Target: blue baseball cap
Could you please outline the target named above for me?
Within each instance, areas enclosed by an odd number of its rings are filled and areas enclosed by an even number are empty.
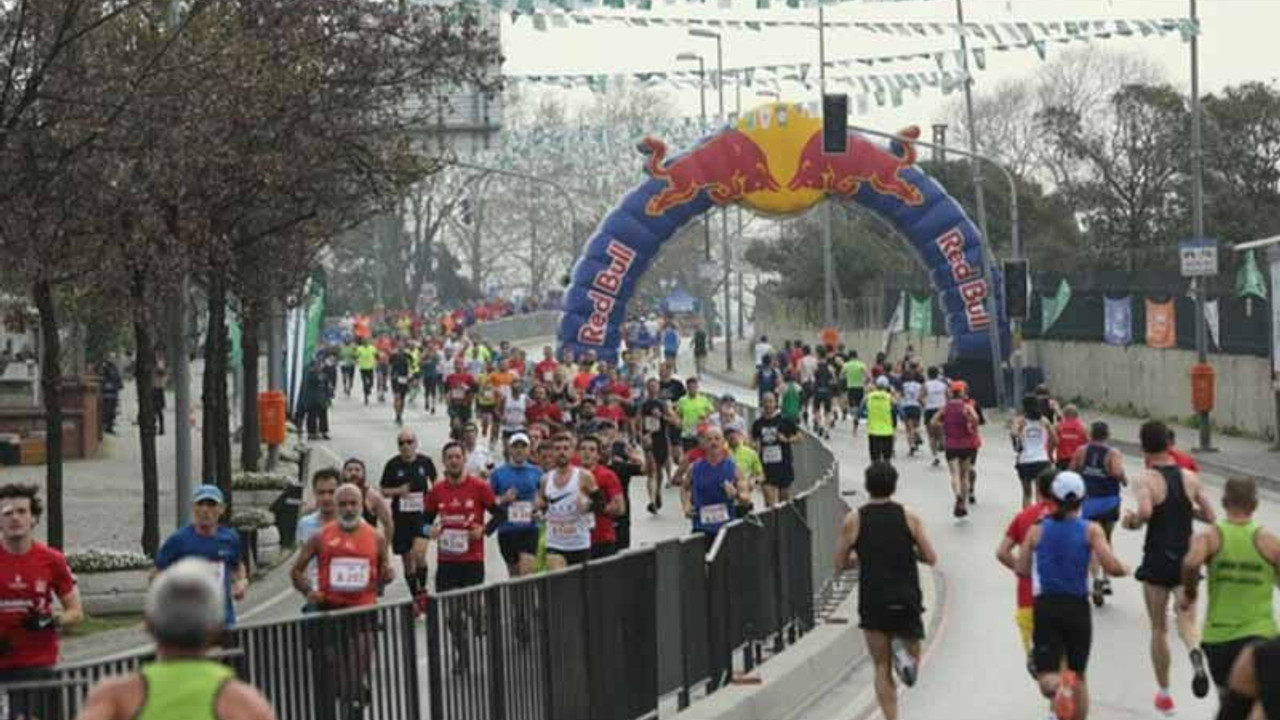
[[[220,505],[225,504],[225,499],[223,493],[216,485],[206,484],[202,484],[197,489],[193,497],[193,502],[196,503],[204,501],[213,501]]]

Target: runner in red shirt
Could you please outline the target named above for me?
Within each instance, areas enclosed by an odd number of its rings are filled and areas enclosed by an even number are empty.
[[[536,423],[542,422],[561,426],[564,422],[562,411],[556,403],[549,401],[547,388],[542,385],[536,385],[533,389],[531,395],[531,401],[525,412],[527,424],[531,426]]]
[[[1175,431],[1170,428],[1168,432],[1169,439],[1169,443],[1167,452],[1174,461],[1177,466],[1185,470],[1199,473],[1201,469],[1197,461],[1189,455],[1179,450],[1175,447],[1176,437]],[[1152,467],[1149,457],[1145,462],[1146,469],[1151,469]]]
[[[303,547],[291,571],[291,577],[294,587],[307,595],[308,601],[320,611],[373,605],[377,603],[379,591],[394,578],[387,539],[363,519],[364,495],[357,485],[349,483],[336,488],[337,518],[311,537]],[[306,572],[313,556],[317,559],[317,586],[313,588]]]
[[[484,535],[504,519],[506,514],[488,483],[474,477],[465,475],[466,451],[461,442],[451,441],[444,445],[443,455],[445,474],[443,481],[434,483],[427,495],[425,509],[429,537],[437,542],[436,592],[442,592],[483,584],[485,575]],[[486,512],[497,519],[487,527],[485,521]],[[515,496],[514,489],[503,500],[509,503]]]
[[[1055,427],[1057,443],[1055,449],[1056,466],[1060,470],[1068,469],[1077,450],[1089,442],[1088,431],[1084,424],[1079,417],[1078,408],[1073,404],[1068,404],[1063,410],[1063,418]]]
[[[28,485],[7,484],[0,487],[0,532],[4,536],[0,548],[0,682],[38,678],[58,661],[58,629],[78,624],[83,618],[79,594],[74,577],[62,553],[33,539],[32,530],[42,514],[37,487]],[[63,610],[55,613],[53,601],[56,596]]]
[[[454,438],[460,437],[462,429],[472,418],[472,410],[476,393],[478,389],[478,384],[475,378],[465,370],[465,361],[460,358],[454,361],[454,372],[445,377],[445,389],[448,413],[450,419],[451,433]]]
[[[1051,499],[1052,482],[1056,474],[1056,469],[1050,466],[1036,477],[1036,485],[1038,501],[1021,510],[1010,523],[997,549],[997,559],[1016,574],[1016,552],[1020,549],[1027,534],[1041,519],[1052,512],[1054,505]],[[1017,601],[1016,620],[1027,661],[1028,671],[1036,678],[1035,668],[1031,658],[1032,640],[1034,625],[1034,600],[1031,576],[1017,575]]]
[[[579,440],[578,447],[581,468],[593,475],[601,495],[597,501],[593,496],[593,508],[595,512],[595,524],[591,531],[591,558],[596,559],[612,556],[617,552],[615,518],[625,514],[625,501],[621,484],[616,474],[606,466],[600,465],[601,443],[596,436],[587,436]]]
[[[543,359],[534,366],[534,373],[535,381],[539,384],[549,385],[554,378],[554,375],[560,364],[555,360],[553,348],[550,346],[544,346],[543,351]]]

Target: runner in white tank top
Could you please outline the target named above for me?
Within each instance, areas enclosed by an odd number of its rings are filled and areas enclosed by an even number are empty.
[[[580,468],[568,464],[570,446],[568,440],[557,438],[555,445],[557,467],[544,475],[542,489],[545,507],[547,559],[549,568],[556,569],[585,562],[589,558],[591,544],[590,533],[595,519],[591,509],[589,494],[596,489],[594,478]]]

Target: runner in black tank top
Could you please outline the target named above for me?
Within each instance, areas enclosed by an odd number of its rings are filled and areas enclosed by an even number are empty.
[[[1133,488],[1138,507],[1137,511],[1125,510],[1122,521],[1124,528],[1135,530],[1147,526],[1142,563],[1135,575],[1143,584],[1144,601],[1152,634],[1150,651],[1157,688],[1154,704],[1157,711],[1167,716],[1175,713],[1175,704],[1169,689],[1170,680],[1171,651],[1167,640],[1169,607],[1172,599],[1176,621],[1177,633],[1188,654],[1194,673],[1192,687],[1196,697],[1204,697],[1209,688],[1194,600],[1188,602],[1181,588],[1182,561],[1190,545],[1193,518],[1212,523],[1215,517],[1213,507],[1195,473],[1178,468],[1169,453],[1169,430],[1163,422],[1149,421],[1139,430],[1142,450],[1148,468],[1135,478]]]
[[[1152,468],[1163,476],[1166,489],[1164,501],[1154,507],[1147,524],[1142,563],[1135,576],[1141,581],[1172,588],[1181,584],[1181,561],[1189,548],[1192,531],[1192,504],[1185,491],[1181,467],[1165,465]]]
[[[875,687],[882,714],[886,720],[897,720],[897,697],[893,671],[895,667],[904,684],[911,686],[915,681],[924,631],[921,616],[923,610],[917,563],[936,564],[937,557],[918,517],[891,499],[896,488],[897,472],[888,462],[872,462],[865,472],[866,487],[871,499],[856,511],[846,516],[837,550],[837,565],[845,570],[859,565],[859,604],[860,624],[875,667]]]

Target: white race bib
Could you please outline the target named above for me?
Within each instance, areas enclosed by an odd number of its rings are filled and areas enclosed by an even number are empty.
[[[529,501],[514,501],[508,507],[508,518],[509,522],[519,524],[528,524],[533,522],[533,503]]]
[[[555,538],[572,539],[578,535],[580,528],[578,520],[570,520],[568,521],[553,521],[548,524],[548,531],[551,536]]]
[[[404,513],[420,513],[424,511],[424,500],[422,492],[412,491],[410,494],[400,497],[400,511]]]
[[[466,389],[462,387],[456,387],[450,390],[450,397],[455,400],[461,400],[465,399],[466,395]]]
[[[779,445],[771,445],[762,447],[762,460],[764,464],[778,464],[782,462],[783,456],[782,447]]]
[[[447,528],[442,531],[439,540],[439,547],[441,552],[452,555],[459,555],[467,553],[470,547],[470,534],[467,530],[454,528]]]
[[[661,422],[660,418],[652,416],[647,416],[644,420],[644,428],[647,433],[655,433],[659,431],[661,427]]]
[[[700,517],[702,525],[717,525],[727,523],[730,519],[729,510],[727,505],[723,503],[704,506],[700,509]]]
[[[544,383],[549,384],[553,382],[554,378],[554,372],[548,371],[543,373],[543,379]]]
[[[210,574],[220,588],[225,588],[226,564],[221,561],[206,561],[207,566]]]
[[[362,591],[368,587],[371,573],[370,562],[365,558],[334,558],[331,562],[329,568],[329,584],[331,589],[338,591]]]

